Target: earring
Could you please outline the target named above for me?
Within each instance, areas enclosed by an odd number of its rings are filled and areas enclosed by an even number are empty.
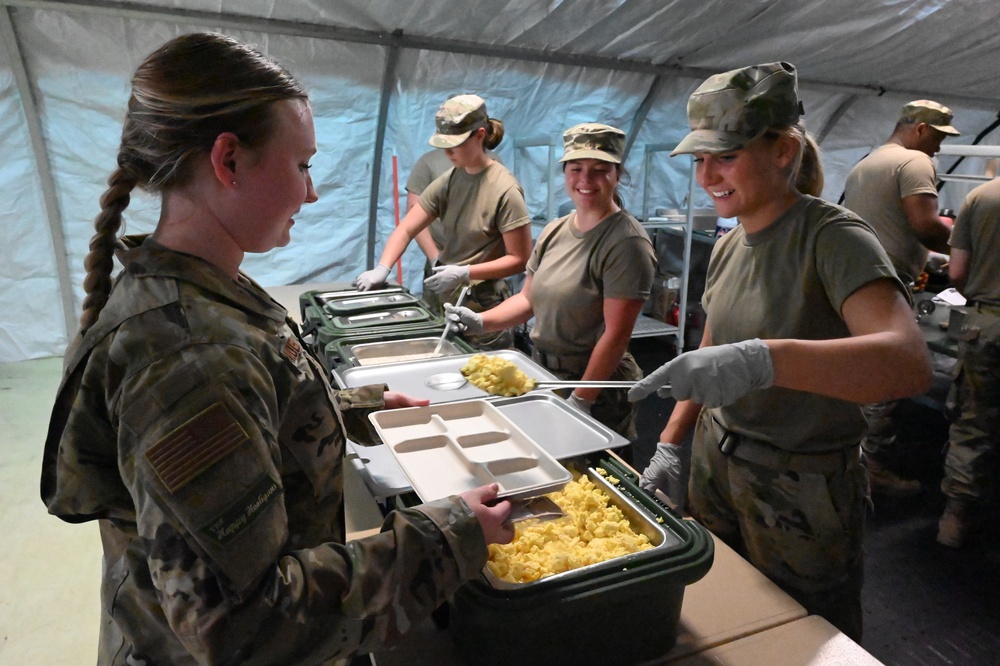
[[[233,181],[232,179],[231,184],[235,186],[237,183],[234,179]]]

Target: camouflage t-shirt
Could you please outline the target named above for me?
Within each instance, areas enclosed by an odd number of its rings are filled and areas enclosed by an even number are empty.
[[[366,414],[382,407],[382,385],[337,393],[289,324],[285,310],[249,279],[234,281],[206,261],[166,249],[148,240],[125,257],[125,269],[97,323],[67,353],[64,379],[53,412],[43,460],[41,492],[50,512],[72,523],[98,519],[104,546],[100,664],[319,663],[391,643],[483,567],[487,553],[478,521],[457,497],[388,515],[380,535],[345,544],[342,470],[346,427],[354,441],[371,441]]]

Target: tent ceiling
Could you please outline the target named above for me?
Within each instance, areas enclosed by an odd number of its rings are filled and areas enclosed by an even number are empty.
[[[685,102],[692,89],[709,74],[755,62],[786,60],[797,65],[809,129],[820,139],[827,175],[826,197],[836,200],[849,167],[887,135],[900,105],[913,98],[930,97],[953,107],[966,144],[992,123],[1000,106],[1000,37],[995,30],[996,0],[707,0],[464,0],[134,0],[130,2],[0,0],[0,198],[0,361],[60,354],[74,328],[82,295],[82,265],[98,200],[112,167],[131,71],[148,52],[177,33],[216,29],[256,43],[287,65],[310,88],[321,151],[313,172],[321,200],[298,215],[292,246],[246,258],[245,269],[264,284],[350,279],[377,254],[394,224],[393,169],[397,161],[401,185],[433,128],[432,109],[456,90],[482,92],[493,116],[504,119],[509,134],[497,152],[523,183],[531,212],[543,221],[565,197],[547,159],[563,128],[596,118],[626,129],[632,149],[626,165],[634,177],[624,196],[634,212],[681,206],[688,194],[688,161],[652,151],[675,143],[686,131]],[[156,223],[157,202],[137,192],[127,212],[128,232],[150,231]],[[403,258],[404,282],[417,289],[422,259],[415,250]],[[955,190],[942,202],[957,208],[963,190]],[[999,131],[984,136],[983,143],[998,144]]]

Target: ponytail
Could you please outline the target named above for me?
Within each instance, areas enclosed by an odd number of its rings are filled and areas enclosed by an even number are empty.
[[[500,119],[488,118],[486,128],[486,135],[483,142],[484,148],[488,150],[494,149],[502,142],[505,133],[504,124]]]

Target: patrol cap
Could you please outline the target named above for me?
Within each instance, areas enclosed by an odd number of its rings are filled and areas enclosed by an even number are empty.
[[[746,67],[711,76],[696,89],[689,99],[687,109],[691,131],[672,152],[671,156],[702,151],[709,152],[723,152],[740,148],[769,129],[794,124],[804,114],[797,90],[797,76],[795,67],[788,62],[775,62]]]
[[[954,136],[960,135],[959,131],[951,125],[953,118],[953,114],[949,108],[930,100],[915,100],[905,105],[902,109],[898,124],[911,124],[924,123],[946,134]]]
[[[429,144],[437,148],[451,148],[459,145],[467,139],[471,133],[480,127],[485,127],[488,121],[488,117],[485,102],[482,98],[473,94],[463,94],[450,98],[439,107],[435,115],[436,133],[429,139]]]
[[[568,129],[563,133],[564,155],[559,161],[564,162],[579,159],[595,159],[620,164],[623,156],[626,136],[622,130],[605,124],[597,123],[581,123]]]

